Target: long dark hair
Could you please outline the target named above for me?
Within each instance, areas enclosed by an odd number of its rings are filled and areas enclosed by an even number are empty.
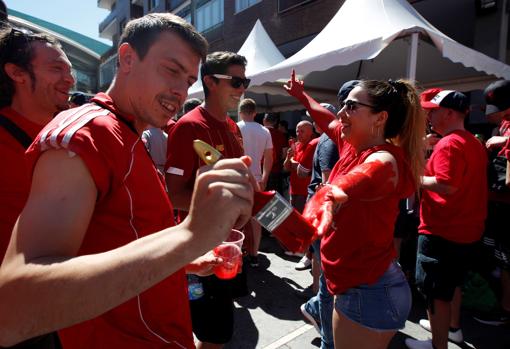
[[[424,152],[424,142],[426,123],[425,113],[420,105],[418,94],[415,88],[409,81],[404,80],[390,81],[364,80],[358,85],[366,91],[375,112],[385,111],[389,114],[384,129],[384,137],[393,144],[400,146],[404,150],[416,184],[419,184],[425,161]]]

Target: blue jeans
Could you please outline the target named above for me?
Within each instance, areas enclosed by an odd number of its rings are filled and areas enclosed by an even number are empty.
[[[334,349],[334,344],[332,328],[333,302],[333,296],[328,292],[324,275],[321,268],[321,274],[319,281],[319,291],[317,295],[309,300],[305,305],[305,309],[316,319],[320,319],[321,331],[321,349]],[[312,245],[314,250],[314,257],[317,262],[318,260],[317,266],[321,267],[320,260],[320,240],[316,240]]]
[[[406,320],[409,314],[411,307],[411,292],[405,276],[396,262],[392,262],[387,270],[379,279],[375,284],[363,284],[349,289],[341,294],[336,295],[335,300],[335,309],[351,320],[371,330],[384,331],[394,331],[404,328]]]

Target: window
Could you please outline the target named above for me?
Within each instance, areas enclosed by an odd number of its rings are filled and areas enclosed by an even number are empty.
[[[111,83],[116,72],[117,66],[117,54],[115,54],[107,59],[105,62],[100,65],[100,72],[99,77],[100,87],[103,87]]]
[[[189,23],[192,24],[191,11],[191,10],[190,6],[186,6],[185,8],[175,14],[177,15],[185,20]]]
[[[284,12],[290,10],[299,6],[304,5],[313,1],[315,0],[278,0],[278,12]]]
[[[185,3],[188,0],[167,0],[167,9],[172,10],[173,10]]]
[[[198,31],[202,32],[207,30],[223,22],[224,18],[224,0],[211,0],[205,2],[199,7],[197,7],[196,11],[195,26]]]
[[[161,0],[149,0],[148,3],[148,11],[150,11],[157,7],[159,5],[160,1]]]
[[[262,0],[236,0],[235,5],[235,12],[237,13],[242,11],[260,2]]]

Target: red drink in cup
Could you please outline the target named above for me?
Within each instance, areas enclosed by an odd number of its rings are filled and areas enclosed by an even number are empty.
[[[237,274],[241,265],[242,259],[242,253],[241,249],[244,238],[244,234],[237,230],[232,230],[226,241],[213,249],[214,255],[223,259],[223,263],[214,267],[214,272],[217,277],[221,279],[233,279]]]

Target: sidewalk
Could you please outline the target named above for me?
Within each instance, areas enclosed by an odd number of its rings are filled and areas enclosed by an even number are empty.
[[[305,301],[295,294],[296,289],[301,290],[311,284],[311,276],[309,271],[294,271],[294,265],[298,258],[285,256],[274,238],[263,237],[261,245],[260,264],[258,268],[248,268],[248,281],[251,294],[236,301],[234,337],[225,349],[250,349],[255,348],[266,349],[289,348],[320,348],[320,341],[317,331],[303,320],[299,307]],[[481,325],[473,319],[468,312],[462,312],[462,320],[465,342],[461,346],[450,343],[448,348],[506,349],[510,349],[510,328]],[[415,293],[412,311],[405,328],[394,337],[389,347],[391,349],[405,348],[404,339],[410,337],[420,339],[430,338],[430,334],[418,325],[418,320],[425,317],[425,306],[420,296]]]

